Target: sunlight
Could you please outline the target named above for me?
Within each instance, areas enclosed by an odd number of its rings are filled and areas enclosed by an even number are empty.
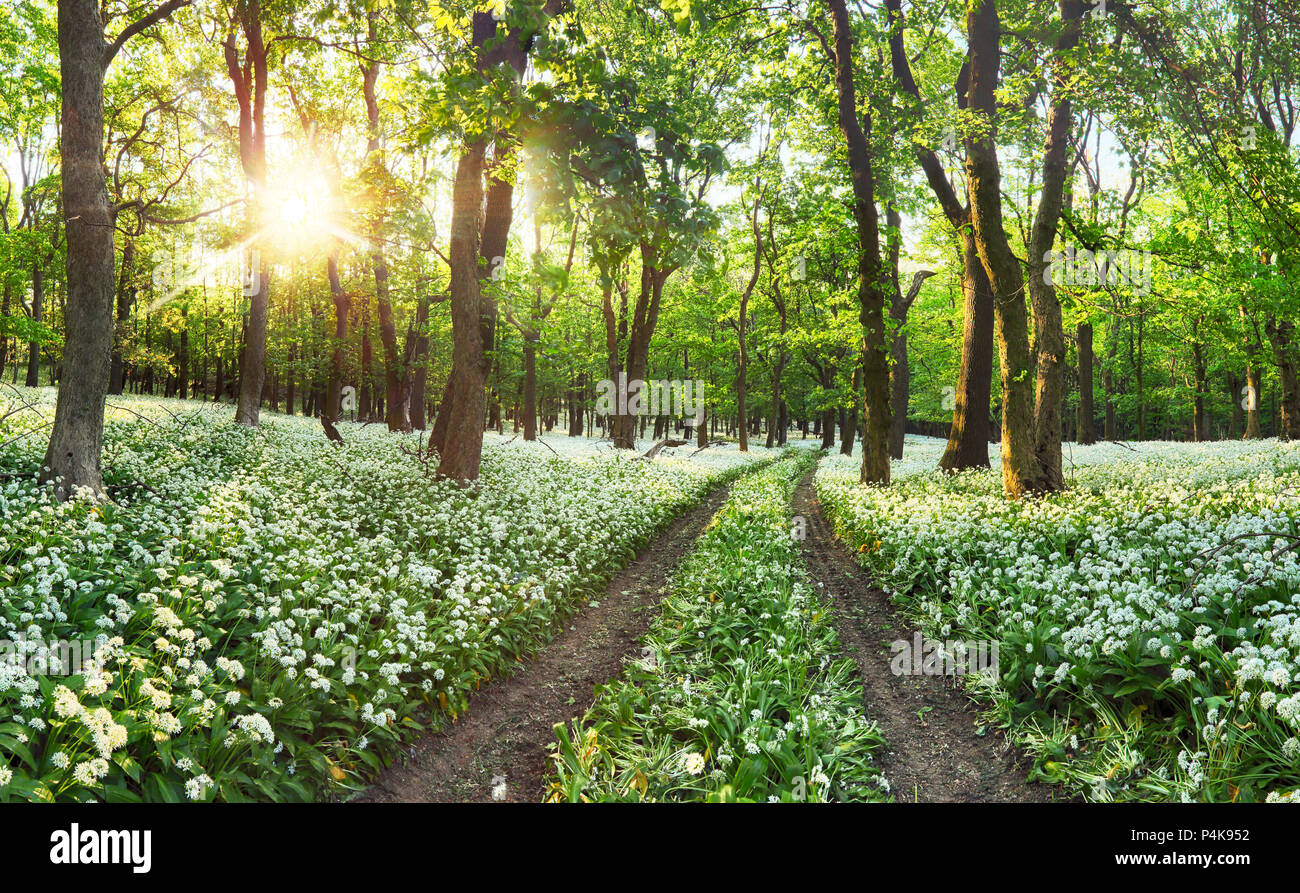
[[[309,213],[308,201],[302,196],[290,196],[280,203],[278,210],[280,222],[288,228],[300,228],[307,222]]]
[[[287,248],[306,249],[327,241],[338,227],[333,200],[333,189],[317,170],[300,165],[283,170],[274,177],[266,199],[268,234]]]

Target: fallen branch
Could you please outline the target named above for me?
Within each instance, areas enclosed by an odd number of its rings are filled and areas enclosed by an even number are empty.
[[[426,446],[425,435],[422,431],[418,438],[416,450],[411,450],[403,444],[398,444],[399,450],[407,455],[414,457],[421,465],[424,475],[429,478],[436,478],[436,467],[431,468],[431,464],[436,453],[433,446],[431,436]]]
[[[126,482],[106,485],[105,489],[111,492],[114,491],[136,488],[142,489],[152,494],[164,503],[168,502],[167,498],[153,487],[141,481]]]
[[[717,446],[725,446],[727,442],[724,440],[717,440],[708,442],[691,453],[691,457],[693,457],[707,448]]]
[[[637,458],[648,460],[654,458],[662,449],[678,447],[689,442],[685,440],[672,440],[666,438],[651,446],[647,451]]]
[[[337,446],[342,445],[344,441],[333,420],[329,419],[325,415],[321,415],[320,420],[325,433],[326,437]]]
[[[1286,533],[1274,531],[1241,534],[1233,537],[1225,541],[1218,546],[1198,553],[1196,558],[1204,559],[1196,573],[1187,584],[1182,594],[1189,595],[1206,571],[1211,560],[1220,554],[1232,544],[1242,540],[1256,538],[1284,539],[1288,543],[1278,547],[1267,557],[1271,566],[1283,554],[1300,551],[1300,537],[1293,533]],[[1233,596],[1238,595],[1247,586],[1264,580],[1271,568],[1256,580],[1254,574],[1245,580],[1233,591]]]

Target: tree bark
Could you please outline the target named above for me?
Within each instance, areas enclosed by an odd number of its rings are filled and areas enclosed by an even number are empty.
[[[871,150],[858,117],[853,66],[853,36],[844,0],[827,0],[833,20],[835,77],[839,128],[846,141],[854,200],[854,214],[859,245],[858,280],[859,319],[862,329],[863,412],[864,416],[860,482],[886,484],[890,481],[889,435],[891,411],[887,335],[884,322],[885,300],[882,284],[882,261],[879,240],[879,224],[875,201],[875,178]]]
[[[1193,416],[1193,442],[1204,442],[1210,439],[1205,399],[1207,387],[1207,363],[1204,345],[1197,340],[1192,345],[1194,385]]]
[[[994,359],[994,299],[992,286],[978,253],[971,227],[967,224],[959,232],[963,256],[963,331],[962,348],[954,397],[954,413],[947,445],[938,466],[941,470],[953,472],[968,469],[989,467],[991,382]]]
[[[410,368],[410,422],[412,429],[424,431],[427,426],[426,411],[429,344],[428,323],[431,299],[428,295],[422,293],[417,301],[416,316],[413,332],[408,337],[414,337],[414,346],[407,350],[411,357]]]
[[[655,249],[648,243],[642,242],[641,247],[642,270],[640,291],[634,306],[629,332],[626,365],[629,405],[632,397],[632,382],[644,380],[649,364],[649,348],[657,323],[665,283],[676,267],[659,267]],[[636,436],[636,416],[626,412],[615,416],[613,444],[617,449],[634,449]]]
[[[106,496],[100,467],[104,414],[112,344],[114,279],[113,212],[108,198],[103,163],[103,82],[109,57],[96,0],[58,0],[58,35],[62,92],[61,171],[63,208],[67,218],[66,280],[68,285],[64,378],[58,393],[53,429],[43,464],[42,479],[53,482],[56,499],[65,499],[79,491],[100,499]]]
[[[949,471],[988,467],[989,419],[993,357],[994,317],[993,293],[973,240],[969,204],[963,205],[937,154],[918,140],[913,145],[917,159],[945,215],[961,243],[963,256],[963,334],[961,358],[955,392],[954,412],[947,445],[938,468]],[[890,26],[890,53],[892,69],[903,90],[921,107],[923,101],[905,47],[901,0],[885,0]],[[959,110],[967,109],[967,72],[965,68],[957,83],[956,98]]]
[[[485,411],[485,378],[480,285],[478,271],[480,220],[483,196],[482,181],[486,144],[482,139],[466,142],[457,166],[452,195],[452,223],[449,247],[451,312],[453,335],[453,370],[435,428],[446,420],[438,470],[438,476],[467,481],[477,480],[481,460],[482,428]]]
[[[891,423],[889,437],[889,451],[892,459],[903,459],[907,414],[910,397],[910,367],[908,353],[908,335],[905,327],[910,309],[917,297],[925,280],[935,273],[924,269],[915,273],[906,296],[899,289],[897,249],[891,248],[891,272],[895,289],[895,298],[890,307],[890,316],[896,325],[891,351]],[[897,211],[891,206],[888,211],[891,229],[897,229],[901,222],[901,218],[896,219]],[[987,444],[983,451],[987,459]]]
[[[261,19],[261,0],[247,0],[239,12],[239,21],[247,43],[245,58],[241,64],[236,47],[234,29],[227,36],[223,45],[224,57],[239,109],[239,149],[242,169],[253,190],[253,200],[247,230],[250,235],[257,232],[265,215],[266,169],[266,149],[265,118],[267,83],[267,48],[263,39]],[[269,294],[269,265],[258,251],[253,251],[257,273],[256,291],[250,295],[248,318],[242,349],[238,401],[235,420],[239,424],[256,427],[259,423],[261,399],[265,377],[266,341]]]
[[[995,316],[1003,396],[1001,453],[1004,490],[1011,498],[1048,488],[1035,452],[1033,358],[1029,348],[1024,276],[1009,244],[1003,225],[999,165],[993,136],[1000,59],[998,14],[995,0],[973,0],[966,9],[970,59],[969,101],[971,110],[980,120],[980,130],[966,135],[966,170],[975,243],[995,294]]]
[[[34,323],[41,323],[44,312],[44,284],[42,267],[38,264],[32,268],[32,289],[31,318]],[[25,381],[25,386],[30,388],[39,387],[39,379],[41,344],[34,340],[28,343],[28,360]]]
[[[1280,419],[1279,438],[1284,441],[1300,439],[1300,377],[1298,373],[1294,342],[1294,323],[1271,316],[1266,320],[1265,333],[1273,350],[1274,360],[1278,368],[1281,392],[1279,405]]]
[[[759,277],[762,259],[762,241],[758,221],[758,216],[761,200],[760,183],[756,180],[754,203],[751,220],[751,226],[754,238],[754,262],[751,276],[741,296],[737,322],[738,344],[738,368],[736,380],[737,420],[740,452],[749,452],[749,432],[747,400],[747,375],[748,367],[747,344],[747,326],[749,301]]]
[[[523,412],[523,437],[525,441],[535,441],[537,437],[536,363],[537,342],[535,338],[525,336],[523,355],[524,375]]]
[[[1071,110],[1068,72],[1058,60],[1044,152],[1043,183],[1028,248],[1030,274],[1028,284],[1010,245],[1003,225],[999,164],[994,140],[1000,58],[1000,26],[996,0],[975,0],[966,8],[970,53],[969,103],[972,112],[982,120],[980,132],[967,134],[967,178],[976,246],[993,288],[1003,390],[1002,469],[1005,492],[1011,497],[1062,489],[1064,483],[1061,465],[1061,408],[1063,385],[1064,342],[1059,301],[1047,267],[1063,201]],[[1057,56],[1078,45],[1081,0],[1060,0],[1064,27],[1057,39]],[[1027,286],[1033,308],[1035,341],[1031,350],[1024,296]]]
[[[177,378],[178,395],[180,399],[188,399],[190,360],[188,329],[188,308],[182,307],[180,311],[181,317],[181,329],[179,335],[179,344],[176,359],[178,371]]]
[[[1064,488],[1062,445],[1065,384],[1066,346],[1060,301],[1055,288],[1050,264],[1070,173],[1070,133],[1072,122],[1071,69],[1066,66],[1065,57],[1079,45],[1083,0],[1060,0],[1062,28],[1055,45],[1056,62],[1053,71],[1051,105],[1048,115],[1038,204],[1027,248],[1029,271],[1028,284],[1033,317],[1035,363],[1035,410],[1034,423],[1035,451],[1043,487],[1048,490],[1059,490]]]
[[[348,319],[351,308],[349,296],[342,287],[338,265],[338,251],[334,250],[327,258],[327,273],[335,315],[335,327],[331,360],[331,367],[324,405],[321,409],[322,419],[332,425],[340,420],[342,412],[342,386],[343,382]],[[292,396],[290,402],[290,412],[292,412]],[[327,424],[326,429],[328,435],[330,428]]]
[[[1246,393],[1238,396],[1243,400],[1246,413],[1245,429],[1243,439],[1262,439],[1262,432],[1260,414],[1260,402],[1262,394],[1262,372],[1258,364],[1252,360],[1248,364],[1246,372]]]
[[[136,291],[133,281],[135,254],[135,241],[129,238],[123,248],[122,268],[118,281],[115,334],[111,357],[109,394],[116,395],[122,394],[125,380],[121,340],[126,337],[126,329],[136,297]]]
[[[1078,415],[1078,443],[1085,445],[1095,443],[1094,372],[1093,326],[1089,322],[1080,321],[1077,326],[1078,374],[1080,389]]]
[[[451,313],[453,328],[453,370],[435,428],[435,432],[444,412],[449,416],[440,455],[439,476],[469,481],[477,479],[481,458],[485,397],[483,390],[490,368],[486,351],[494,345],[497,308],[491,296],[483,293],[481,279],[504,258],[513,214],[513,198],[517,144],[515,135],[503,127],[496,131],[492,170],[483,204],[486,139],[467,137],[462,148],[453,189],[451,272]],[[498,24],[489,12],[475,12],[472,21],[472,39],[478,71],[484,74],[505,63],[514,74],[515,89],[526,67],[531,35],[510,33],[498,36]],[[544,11],[547,16],[557,15],[566,5],[565,0],[547,0]],[[478,265],[480,256],[488,263],[481,272]],[[472,323],[475,333],[466,330]]]
[[[371,253],[381,340],[385,362],[385,392],[386,424],[390,432],[411,431],[407,370],[403,368],[397,344],[396,326],[390,297],[389,278],[390,272],[384,252],[377,247]],[[376,87],[381,65],[372,59],[362,64],[363,94],[368,123],[367,164],[382,172],[379,108],[377,100]],[[376,247],[382,244],[382,197],[372,190],[371,199],[374,206],[373,242]],[[377,40],[376,10],[372,7],[367,14],[369,38],[372,44]]]

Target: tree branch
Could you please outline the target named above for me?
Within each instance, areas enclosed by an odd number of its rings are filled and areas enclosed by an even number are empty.
[[[127,26],[107,48],[103,60],[103,64],[105,68],[111,63],[116,55],[130,38],[167,18],[177,10],[191,4],[193,0],[167,0],[151,12]]]

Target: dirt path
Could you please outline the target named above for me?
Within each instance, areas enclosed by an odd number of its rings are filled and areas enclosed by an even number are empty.
[[[834,599],[837,632],[848,653],[857,663],[869,716],[878,722],[889,746],[880,764],[899,802],[1046,802],[1059,797],[1050,787],[1028,783],[1008,742],[995,727],[984,729],[970,700],[955,686],[952,676],[894,675],[890,667],[890,642],[912,639],[916,629],[899,616],[885,593],[877,588],[846,547],[834,537],[817,501],[810,472],[801,482],[794,496],[794,513],[805,517],[807,534],[802,547],[813,581]]]
[[[474,695],[459,722],[416,743],[407,762],[392,767],[358,800],[374,802],[450,802],[473,801],[537,802],[542,799],[550,762],[546,745],[554,741],[553,724],[576,718],[592,704],[594,686],[617,676],[626,657],[639,655],[637,643],[648,627],[671,572],[724,500],[729,488],[720,486],[650,543],[608,585],[603,595],[570,620],[566,629],[509,679],[498,679]]]

